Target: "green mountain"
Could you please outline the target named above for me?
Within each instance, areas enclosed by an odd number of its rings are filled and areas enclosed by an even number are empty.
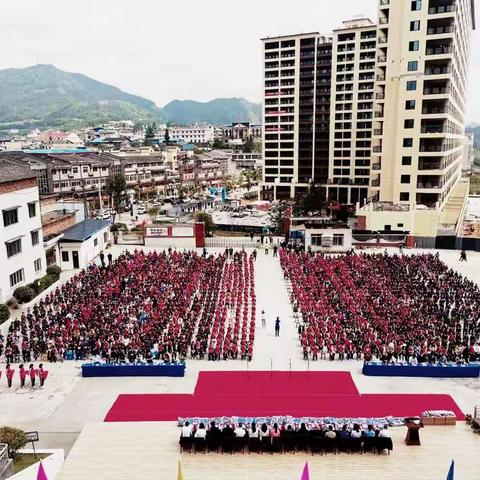
[[[200,102],[189,100],[174,100],[163,107],[163,110],[169,121],[178,124],[185,124],[205,122],[217,125],[222,125],[234,122],[248,121],[255,124],[261,124],[261,104],[255,104],[241,98],[219,98],[208,102]]]
[[[60,128],[69,129],[99,124],[106,121],[128,119],[138,122],[165,121],[162,110],[149,100],[126,93],[117,88],[90,78],[81,74],[65,72],[50,65],[36,65],[31,67],[20,69],[8,69],[0,71],[0,129]]]
[[[161,109],[153,102],[144,98],[126,93],[116,87],[94,80],[82,74],[65,72],[51,65],[36,65],[26,68],[0,70],[0,131],[7,131],[15,128],[21,130],[55,128],[66,130],[98,125],[113,120],[132,120],[137,123],[163,122],[168,121],[178,124],[201,123],[224,124],[239,121],[261,122],[261,105],[252,103],[240,98],[217,99],[204,103],[187,100],[174,100]]]

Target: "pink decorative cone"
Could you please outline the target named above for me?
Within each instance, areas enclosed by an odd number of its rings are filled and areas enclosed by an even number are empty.
[[[40,462],[37,474],[37,480],[48,480],[48,478],[45,472],[42,462]],[[308,479],[308,475],[306,478]],[[302,478],[303,480],[303,477]]]
[[[306,462],[301,478],[301,480],[310,480],[309,473],[309,471],[308,462]]]

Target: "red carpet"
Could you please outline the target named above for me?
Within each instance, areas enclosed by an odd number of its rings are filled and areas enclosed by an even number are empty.
[[[358,391],[349,372],[332,372],[328,371],[312,372],[291,372],[277,371],[273,372],[261,371],[252,372],[238,371],[231,372],[217,371],[215,372],[200,372],[195,389],[194,395],[238,394],[259,395],[329,395],[333,394],[358,395]]]
[[[322,417],[381,417],[390,415],[401,417],[420,415],[424,410],[453,410],[459,419],[464,419],[463,414],[452,398],[448,395],[408,394],[359,394],[349,373],[339,372],[276,372],[270,377],[270,372],[201,372],[194,394],[164,394],[120,395],[104,419],[108,422],[133,421],[173,421],[181,417],[254,416],[284,415]]]

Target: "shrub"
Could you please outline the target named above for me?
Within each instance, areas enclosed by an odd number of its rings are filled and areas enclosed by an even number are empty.
[[[26,435],[24,431],[16,428],[4,426],[0,428],[0,443],[4,443],[8,444],[9,453],[12,458],[15,457],[17,451],[22,448],[27,444],[27,439]]]
[[[19,308],[18,305],[17,298],[16,300],[13,296],[12,298],[8,300],[6,304],[9,308],[13,309],[17,309]]]
[[[124,231],[128,230],[127,225],[124,223],[116,223],[112,225],[110,230],[113,232],[120,231]]]
[[[60,276],[61,271],[62,271],[60,267],[56,265],[52,265],[52,266],[47,267],[46,272],[48,275],[55,276]]]
[[[38,285],[39,293],[43,291],[49,287],[58,280],[58,276],[55,276],[48,274],[38,280]]]
[[[0,304],[0,324],[1,324],[8,320],[10,316],[10,311],[8,306],[4,304]]]
[[[23,286],[16,288],[14,292],[14,296],[18,301],[20,303],[27,303],[33,299],[36,295],[36,291],[32,288],[28,286]]]

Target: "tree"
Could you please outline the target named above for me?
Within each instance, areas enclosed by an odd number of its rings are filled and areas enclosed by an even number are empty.
[[[157,207],[153,207],[148,210],[148,214],[151,218],[155,219],[158,215],[160,211],[161,210]]]
[[[249,136],[246,140],[243,147],[243,152],[246,153],[250,153],[254,151],[255,147],[254,141],[253,140],[251,136]]]
[[[24,431],[16,428],[4,426],[0,428],[0,443],[4,443],[8,445],[8,449],[10,457],[13,458],[15,457],[17,451],[22,448],[27,444],[28,440]]]
[[[271,208],[268,215],[272,229],[273,229],[275,234],[279,235],[283,235],[285,232],[285,221],[288,209],[290,208],[289,204],[283,201],[274,203]]]
[[[4,304],[0,304],[0,325],[10,318],[10,311],[8,306]]]
[[[215,228],[215,224],[211,215],[207,212],[204,211],[200,211],[195,214],[195,221],[197,222],[201,222],[205,224],[205,229],[207,237],[208,236],[212,236]]]
[[[298,200],[296,210],[299,215],[307,215],[315,213],[320,213],[326,208],[327,202],[326,193],[326,189],[320,187],[312,186],[307,194]]]
[[[116,174],[109,182],[106,187],[106,192],[110,197],[112,201],[114,208],[118,209],[122,201],[124,193],[126,189],[126,182],[125,178],[123,174]]]
[[[215,149],[223,149],[225,148],[225,144],[223,140],[224,139],[219,138],[215,138],[213,142],[212,148]]]
[[[170,141],[170,137],[169,130],[170,129],[166,128],[164,136],[164,142],[168,145]]]
[[[156,129],[156,125],[154,124],[148,124],[145,131],[145,137],[144,144],[147,146],[151,145],[152,142],[150,141],[155,137]]]

